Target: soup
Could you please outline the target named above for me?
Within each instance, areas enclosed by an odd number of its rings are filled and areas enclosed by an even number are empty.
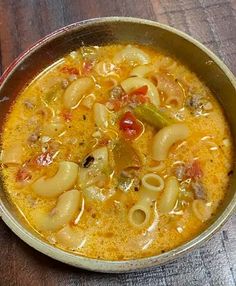
[[[132,45],[112,45],[101,47],[82,47],[60,59],[37,76],[22,92],[17,98],[6,119],[2,136],[1,169],[6,191],[11,201],[32,228],[41,235],[44,240],[64,250],[88,257],[110,260],[123,260],[147,257],[168,251],[190,240],[202,231],[216,212],[226,193],[232,168],[232,141],[229,128],[220,106],[205,85],[186,67],[176,60],[164,54],[145,47]]]

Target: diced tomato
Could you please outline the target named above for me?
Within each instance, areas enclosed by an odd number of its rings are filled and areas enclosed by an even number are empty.
[[[121,129],[126,140],[133,140],[137,138],[142,132],[143,128],[142,125],[130,111],[129,111],[125,113],[120,120],[119,127],[120,125],[120,131]]]
[[[147,85],[143,85],[145,86],[142,86],[130,92],[129,95],[146,95],[148,90],[148,86]]]
[[[203,175],[203,174],[200,164],[199,160],[194,160],[194,161],[187,165],[186,172],[186,176],[192,179],[198,179],[202,177]]]
[[[68,122],[72,120],[72,114],[70,110],[68,110],[64,109],[61,113],[61,114],[64,119],[64,120]]]
[[[99,140],[99,146],[107,146],[109,142],[109,139],[107,138],[101,138],[103,139]]]
[[[24,182],[31,179],[32,177],[31,173],[30,172],[26,167],[23,167],[19,169],[16,175],[16,181],[19,182]]]
[[[122,105],[122,101],[118,100],[112,100],[111,102],[113,106],[113,110],[115,111],[119,111],[121,109]]]
[[[148,96],[140,94],[141,95],[136,96],[138,95],[133,95],[130,97],[130,101],[134,103],[141,104],[147,103],[151,101],[150,100]]]
[[[149,97],[147,95],[148,87],[149,86],[145,85],[137,89],[132,91],[133,92],[129,93],[129,97],[131,102],[139,104],[143,104],[146,103],[150,101]]]
[[[64,73],[66,73],[72,75],[79,75],[80,73],[78,69],[73,67],[65,66],[61,68],[60,71]]]
[[[110,101],[114,107],[113,109],[114,111],[118,111],[122,108],[130,104],[130,103],[141,104],[147,103],[151,101],[147,95],[148,87],[145,85],[135,90],[128,94],[124,94],[119,97],[115,99],[111,99]]]
[[[43,153],[36,158],[36,163],[40,166],[46,166],[50,165],[53,161],[53,158],[51,153],[50,152],[46,152],[44,153]]]

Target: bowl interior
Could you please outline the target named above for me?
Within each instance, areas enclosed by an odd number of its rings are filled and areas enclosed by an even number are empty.
[[[69,52],[83,45],[104,45],[118,43],[118,44],[133,43],[150,46],[154,49],[161,50],[165,53],[175,57],[185,64],[203,80],[216,97],[222,106],[230,126],[234,142],[236,137],[236,86],[234,77],[222,62],[217,59],[216,56],[196,41],[184,34],[169,27],[157,23],[139,19],[123,18],[116,18],[114,17],[87,21],[80,23],[73,24],[58,31],[45,38],[32,47],[16,60],[4,74],[0,80],[0,122],[2,123],[12,103],[19,92],[38,74],[45,68]],[[197,244],[208,237],[224,222],[232,211],[236,203],[236,197],[235,193],[236,185],[236,171],[234,165],[234,174],[232,177],[230,186],[224,201],[219,209],[219,212],[211,222],[211,226],[196,238],[185,245],[179,247],[174,250],[158,256],[134,261],[118,262],[110,262],[106,266],[103,266],[107,263],[96,260],[79,257],[54,248],[41,241],[40,237],[27,225],[18,213],[9,202],[4,192],[0,178],[0,197],[2,201],[3,218],[10,227],[22,238],[28,243],[37,249],[57,259],[76,266],[99,271],[110,272],[115,272],[132,270],[155,265],[169,260]]]

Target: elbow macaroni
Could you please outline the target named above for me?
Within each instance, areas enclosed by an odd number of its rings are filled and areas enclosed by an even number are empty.
[[[92,78],[88,77],[82,77],[84,78],[80,78],[72,82],[67,88],[63,96],[63,102],[65,107],[68,108],[74,108],[78,105],[80,101],[83,97],[85,95],[89,92],[91,91],[94,86],[94,82]]]
[[[197,199],[193,201],[192,205],[192,209],[194,214],[200,221],[204,222],[208,220],[210,218],[211,214],[211,204],[201,199]]]
[[[84,239],[84,235],[81,232],[77,231],[70,226],[68,225],[66,225],[66,226],[57,232],[56,237],[57,242],[63,245],[65,245],[71,249],[76,249],[80,248],[83,244]]]
[[[149,173],[149,174],[144,175],[142,179],[142,184],[145,189],[149,191],[156,192],[157,192],[161,191],[164,187],[164,182],[162,178],[160,176],[153,173]]]
[[[94,117],[96,125],[100,128],[104,129],[108,127],[109,112],[108,111],[104,104],[99,103],[95,103],[93,107]]]
[[[154,67],[150,65],[141,65],[136,67],[131,71],[130,76],[133,77],[135,76],[140,77],[144,77],[148,74],[154,70]]]
[[[78,211],[80,204],[80,192],[77,190],[71,190],[64,193],[59,197],[56,205],[54,209],[49,213],[44,212],[40,210],[35,210],[32,212],[35,218],[35,222],[37,226],[40,230],[47,231],[54,231],[59,229],[72,220],[75,216],[77,211]]]
[[[43,177],[40,178],[32,184],[32,188],[35,193],[41,196],[51,198],[49,197],[54,197],[59,195],[65,191],[73,187],[76,181],[78,173],[78,166],[76,163],[65,161],[59,163],[59,167],[57,173],[52,177],[48,179],[46,179]]]
[[[136,62],[140,64],[147,64],[150,62],[150,58],[146,53],[139,49],[133,46],[129,45],[124,48],[124,49],[117,53],[113,59],[113,61],[115,64],[119,64],[125,61],[134,62]]]
[[[101,61],[100,62],[96,64],[95,69],[97,73],[101,76],[105,76],[104,77],[112,73],[113,73],[114,67],[115,67],[111,62]]]
[[[167,213],[171,211],[175,206],[178,198],[179,192],[179,184],[177,178],[173,176],[167,178],[165,184],[165,188],[160,200],[159,204],[159,208],[160,212],[165,213]]]
[[[96,100],[96,96],[94,94],[90,94],[84,98],[81,103],[81,105],[82,105],[88,108],[89,109],[91,109],[94,104],[95,100]]]
[[[150,210],[152,202],[156,200],[157,198],[158,193],[163,190],[164,186],[164,182],[162,178],[158,175],[151,173],[144,175],[142,179],[142,186],[140,190],[139,200],[138,201],[129,211],[128,215],[128,219],[131,225],[135,227],[141,227],[147,224],[150,219],[150,214],[151,210]]]
[[[183,123],[178,123],[162,128],[154,137],[152,147],[152,156],[154,160],[161,161],[166,159],[168,155],[169,150],[172,145],[178,141],[186,139],[189,135],[189,129],[187,125]]]

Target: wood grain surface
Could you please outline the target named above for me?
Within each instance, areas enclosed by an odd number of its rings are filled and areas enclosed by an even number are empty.
[[[108,16],[128,16],[139,17],[158,21],[175,27],[191,35],[211,49],[227,64],[234,74],[236,74],[236,0],[118,0],[0,0],[0,73],[25,49],[43,36],[67,24],[89,18]],[[0,286],[16,285],[29,286],[46,285],[50,286],[59,285],[141,285],[164,285],[197,286],[220,285],[231,286],[236,285],[236,216],[233,216],[226,224],[213,238],[200,248],[171,263],[143,272],[117,275],[93,273],[71,267],[55,261],[39,253],[28,246],[17,237],[0,220]]]

